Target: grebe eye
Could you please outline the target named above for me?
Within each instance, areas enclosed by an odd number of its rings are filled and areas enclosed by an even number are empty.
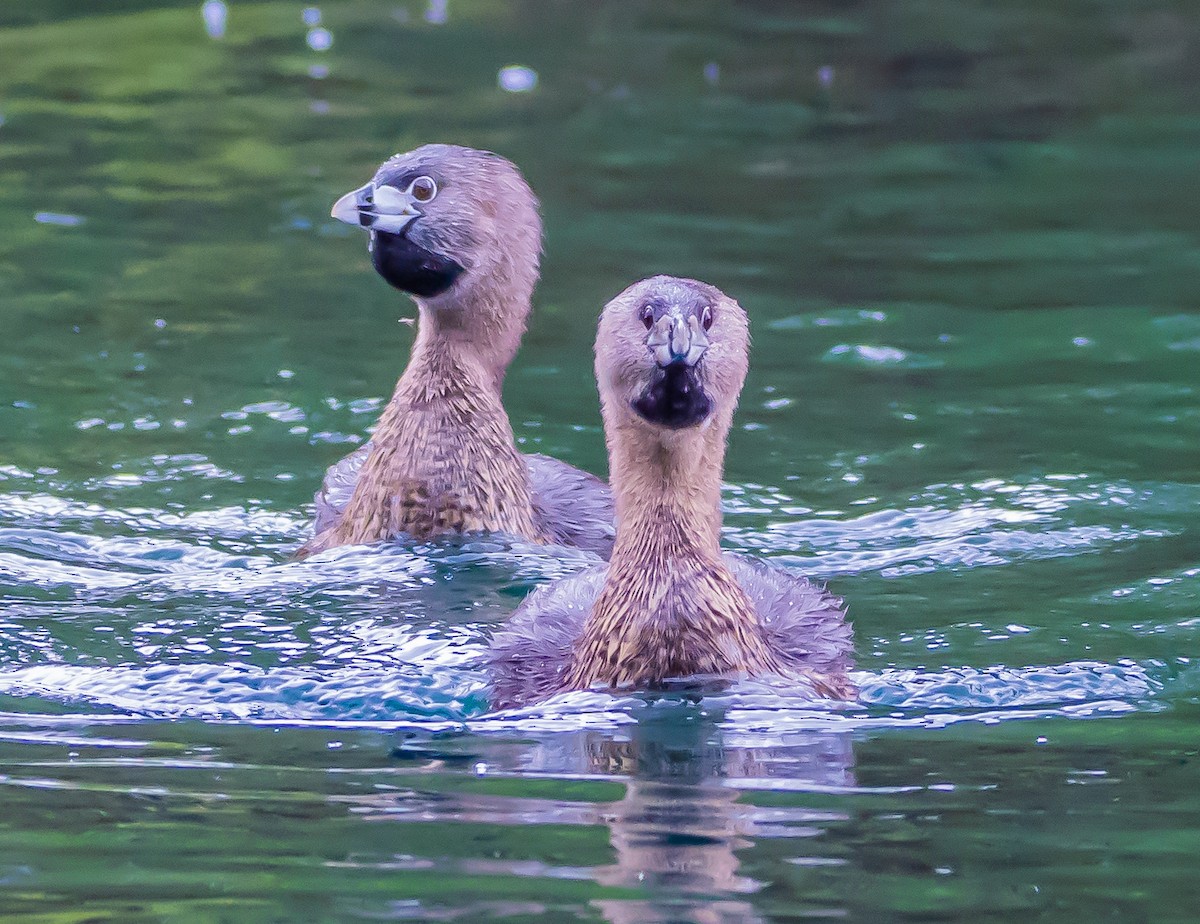
[[[413,180],[410,185],[409,192],[413,199],[423,203],[431,201],[436,195],[438,191],[438,187],[433,179],[427,176],[420,176]]]
[[[648,330],[652,328],[654,323],[654,314],[653,309],[650,305],[646,305],[639,311],[639,316],[646,329]]]
[[[701,324],[704,330],[707,331],[711,328],[714,318],[712,306],[706,306],[703,310],[701,316]]]

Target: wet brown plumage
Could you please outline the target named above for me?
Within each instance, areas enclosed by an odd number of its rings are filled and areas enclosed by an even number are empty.
[[[692,280],[656,277],[632,286],[605,307],[597,338],[596,363],[617,513],[617,537],[610,564],[542,588],[530,596],[496,637],[489,657],[494,706],[504,707],[536,701],[556,692],[593,687],[624,690],[654,688],[669,679],[700,675],[737,676],[780,674],[808,684],[818,696],[853,697],[851,634],[840,600],[788,570],[721,552],[719,547],[721,479],[726,439],[747,366],[748,326],[743,310],[719,290]]]
[[[542,230],[535,197],[514,164],[492,153],[448,145],[428,145],[383,163],[372,182],[340,199],[333,214],[369,229],[375,269],[394,286],[413,295],[419,310],[418,332],[408,364],[368,446],[333,465],[316,497],[316,534],[299,552],[300,556],[343,545],[367,543],[404,535],[417,539],[468,532],[504,532],[536,542],[564,542],[607,555],[612,541],[612,500],[606,484],[557,460],[520,454],[500,397],[503,377],[523,334],[537,277]]]

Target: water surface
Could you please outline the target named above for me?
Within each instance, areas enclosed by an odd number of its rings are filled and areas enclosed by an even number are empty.
[[[1192,920],[1197,901],[1198,533],[1200,210],[1193,195],[1200,118],[1194,92],[1200,15],[1182,1],[1135,9],[1107,2],[743,3],[364,2],[54,2],[0,10],[0,599],[0,914],[53,921],[501,920],[566,921]],[[589,354],[599,307],[633,279],[661,271],[701,277],[728,290],[751,314],[755,348],[727,460],[726,543],[826,581],[851,604],[863,700],[844,709],[813,703],[766,682],[703,696],[574,694],[522,711],[490,715],[473,657],[531,587],[591,564],[588,555],[494,539],[343,550],[292,563],[323,468],[365,440],[409,349],[413,308],[371,273],[362,236],[328,218],[328,206],[389,154],[433,139],[492,148],[518,161],[542,199],[548,243],[532,326],[505,389],[520,442],[602,474],[605,462]]]

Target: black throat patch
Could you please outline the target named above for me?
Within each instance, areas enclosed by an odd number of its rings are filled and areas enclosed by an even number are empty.
[[[410,240],[404,235],[377,231],[371,253],[375,270],[393,287],[420,297],[431,298],[444,293],[450,288],[463,271],[463,267],[453,260],[428,251]]]
[[[711,412],[711,402],[700,386],[695,369],[681,364],[671,364],[656,374],[655,378],[639,398],[634,401],[632,406],[639,415],[649,422],[672,429],[680,429],[696,425],[703,421]]]

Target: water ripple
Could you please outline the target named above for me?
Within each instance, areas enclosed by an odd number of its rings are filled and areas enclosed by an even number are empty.
[[[563,694],[536,705],[494,714],[487,713],[486,679],[471,667],[482,646],[428,636],[396,637],[386,666],[366,665],[323,670],[311,667],[264,669],[245,664],[209,664],[101,667],[49,664],[0,671],[0,695],[79,705],[143,717],[332,722],[385,728],[429,725],[427,730],[444,729],[449,722],[478,732],[508,730],[545,731],[620,726],[654,710],[699,701],[708,713],[721,715],[724,728],[746,734],[806,729],[849,730],[868,727],[941,727],[963,721],[992,722],[1048,715],[1075,717],[1129,712],[1146,707],[1163,686],[1163,665],[1111,664],[1089,661],[1022,668],[957,669],[946,671],[890,671],[856,676],[862,690],[858,703],[846,704],[814,699],[810,692],[769,680],[744,681],[722,690],[617,696],[591,691]]]
[[[35,710],[39,703],[76,706],[108,716],[363,725],[386,727],[553,730],[620,726],[678,699],[573,693],[523,711],[487,715],[486,679],[470,666],[491,632],[531,587],[594,563],[589,554],[495,538],[337,549],[300,562],[286,557],[309,529],[306,516],[237,505],[188,512],[147,506],[116,506],[73,499],[46,475],[7,468],[0,475],[18,489],[0,495],[0,588],[9,600],[0,632],[0,692]],[[816,511],[778,488],[734,484],[726,493],[728,543],[819,575],[877,572],[884,577],[1089,553],[1144,537],[1168,535],[1175,525],[1168,513],[1198,489],[1178,484],[1168,501],[1150,487],[1066,474],[1025,481],[1001,479],[925,486],[904,505]],[[1073,661],[1051,666],[864,671],[861,701],[848,707],[822,704],[803,692],[759,682],[705,693],[704,709],[720,712],[729,731],[755,735],[785,729],[936,726],[962,721],[988,722],[1039,715],[1105,715],[1147,707],[1164,683],[1160,662]],[[278,402],[245,406],[244,413],[290,415],[290,407]],[[201,477],[212,476],[205,459],[183,460]],[[1137,528],[1129,525],[1131,507],[1142,511]],[[154,465],[177,467],[181,459],[165,457]]]
[[[823,576],[878,570],[885,577],[928,572],[947,567],[979,567],[1093,552],[1134,540],[1169,535],[1172,530],[1154,525],[1130,526],[1130,508],[1139,509],[1143,524],[1165,511],[1182,509],[1179,501],[1200,501],[1200,493],[1193,486],[1177,485],[1170,499],[1163,499],[1161,488],[1091,481],[1080,475],[1059,475],[1032,482],[1014,482],[997,479],[971,484],[931,485],[912,497],[914,504],[901,508],[870,509],[851,517],[840,511],[814,511],[791,497],[771,489],[727,492],[725,504],[729,517],[724,538],[737,548],[768,555]],[[744,526],[747,519],[769,517],[763,526]],[[788,516],[776,521],[777,512]]]

